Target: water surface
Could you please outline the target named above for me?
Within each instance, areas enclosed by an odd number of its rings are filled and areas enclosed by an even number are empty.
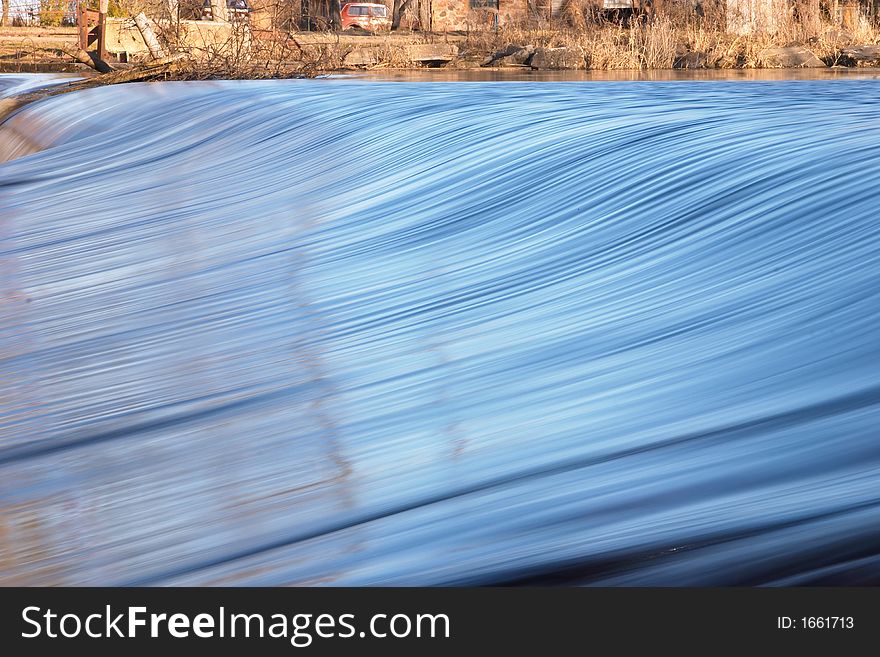
[[[0,582],[7,584],[477,584],[526,583],[661,585],[880,583],[880,358],[879,85],[870,79],[727,82],[385,82],[368,79],[140,84],[95,89],[46,99],[12,116],[0,130],[38,136],[45,149],[0,165]]]

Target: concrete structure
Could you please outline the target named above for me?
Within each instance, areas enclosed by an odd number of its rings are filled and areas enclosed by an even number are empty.
[[[234,45],[240,45],[240,39],[232,39],[234,26],[229,23],[198,20],[182,20],[179,25],[179,43],[195,57],[206,56],[211,52]],[[108,18],[106,26],[105,48],[110,55],[114,55],[122,61],[150,58],[149,50],[134,20],[130,19]],[[155,32],[159,33],[162,28],[150,20]]]

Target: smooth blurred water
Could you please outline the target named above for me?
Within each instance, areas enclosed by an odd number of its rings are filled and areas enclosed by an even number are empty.
[[[66,76],[55,74],[43,74],[36,73],[32,74],[0,74],[0,98],[16,95],[44,87],[60,83],[72,79],[76,79],[75,76]]]
[[[576,584],[675,585],[880,583],[880,119],[877,81],[421,83],[343,80],[130,84],[58,96],[20,110],[1,127],[52,146],[0,165],[0,382],[0,584]]]

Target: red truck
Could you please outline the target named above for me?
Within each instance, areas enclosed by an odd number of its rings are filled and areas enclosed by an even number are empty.
[[[341,10],[342,29],[346,30],[354,28],[360,28],[372,32],[391,29],[391,18],[387,8],[384,4],[364,3],[346,3]]]

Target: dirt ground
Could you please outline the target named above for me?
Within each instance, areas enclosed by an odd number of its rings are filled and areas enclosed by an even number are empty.
[[[75,71],[71,58],[60,51],[62,45],[75,46],[77,42],[77,31],[75,27],[1,27],[0,32],[0,70],[7,71],[60,70],[68,67]]]

